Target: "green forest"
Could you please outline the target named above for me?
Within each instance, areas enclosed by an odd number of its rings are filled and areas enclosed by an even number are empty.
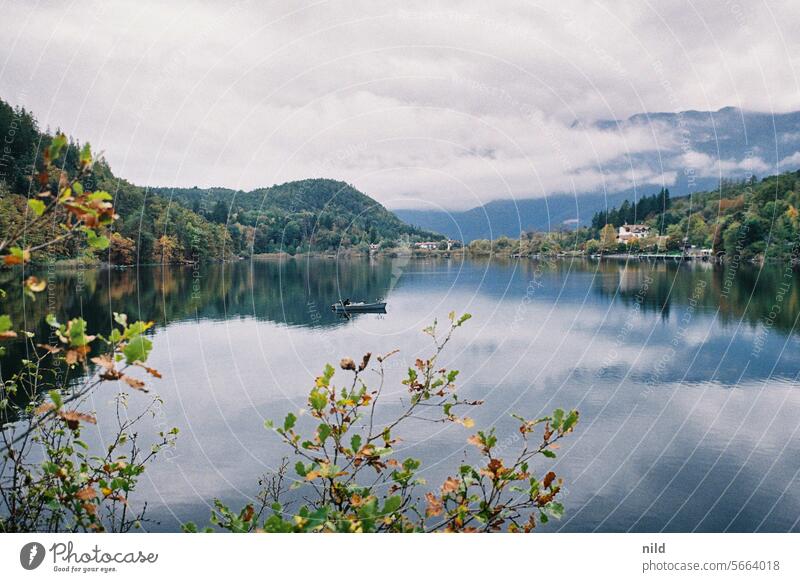
[[[678,250],[688,246],[711,250],[713,254],[746,259],[788,259],[795,250],[800,232],[800,172],[794,171],[758,180],[755,176],[737,181],[723,179],[719,189],[671,199],[668,190],[663,190],[657,195],[642,198],[637,203],[625,202],[618,208],[595,214],[589,234],[595,239],[596,247],[603,246],[604,226],[611,225],[616,230],[622,224],[641,223],[650,227],[651,237],[628,244],[629,250],[645,250],[660,244],[670,250]]]
[[[370,243],[390,247],[401,241],[437,240],[443,237],[407,225],[376,201],[346,183],[324,179],[308,179],[242,193],[222,188],[147,188],[138,186],[114,175],[107,163],[100,159],[93,167],[86,181],[89,188],[110,192],[118,216],[108,237],[110,244],[107,249],[90,248],[83,240],[73,238],[50,247],[50,258],[104,261],[114,265],[193,262],[204,260],[224,260],[264,253],[339,252],[367,252]],[[23,108],[15,108],[0,99],[0,135],[6,136],[0,160],[0,232],[9,232],[25,223],[31,189],[31,177],[42,168],[42,155],[55,135],[41,130],[35,117]],[[66,148],[62,170],[72,176],[79,165],[81,143],[71,139]],[[53,235],[52,228],[44,226],[26,230],[26,244],[35,245]]]
[[[722,180],[719,189],[672,198],[667,188],[634,201],[625,201],[618,207],[602,210],[594,214],[589,226],[572,229],[560,229],[547,232],[526,232],[518,239],[472,240],[467,249],[473,255],[509,254],[523,256],[572,254],[577,255],[659,253],[680,255],[688,251],[706,251],[716,257],[757,262],[764,260],[796,260],[800,235],[800,170],[760,179]],[[618,228],[625,224],[643,224],[650,228],[646,237],[625,242],[618,241]]]

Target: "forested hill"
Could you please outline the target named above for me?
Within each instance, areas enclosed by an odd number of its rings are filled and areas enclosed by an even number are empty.
[[[153,188],[149,190],[164,198],[175,201],[214,222],[245,229],[253,237],[256,252],[269,252],[284,249],[293,251],[296,247],[310,244],[313,250],[333,250],[343,247],[362,246],[370,243],[393,242],[407,236],[410,240],[433,239],[437,240],[443,237],[406,224],[375,200],[346,183],[328,179],[307,179],[246,192],[220,188]]]
[[[394,244],[402,238],[416,240],[441,237],[405,224],[377,202],[347,184],[330,180],[305,180],[248,192],[237,192],[225,189],[182,189],[142,188],[115,176],[106,163],[97,163],[88,179],[90,188],[105,190],[112,194],[119,218],[110,237],[110,249],[96,255],[79,238],[51,247],[55,258],[81,258],[89,256],[117,264],[216,260],[257,253],[343,250],[365,250],[370,243]],[[22,108],[13,108],[0,98],[0,133],[5,140],[0,163],[0,233],[10,231],[25,220],[30,177],[41,164],[41,155],[54,136],[40,130],[35,116]],[[72,139],[66,150],[64,170],[70,174],[77,169],[80,144]],[[33,245],[51,235],[44,227],[27,231],[28,244]]]

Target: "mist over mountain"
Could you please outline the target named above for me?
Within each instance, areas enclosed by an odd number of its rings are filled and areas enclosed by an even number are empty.
[[[779,173],[800,168],[800,112],[777,114],[746,111],[732,107],[726,107],[714,112],[688,111],[676,113],[641,113],[624,120],[602,120],[585,127],[610,132],[622,132],[638,129],[646,130],[651,143],[637,153],[621,156],[597,169],[607,177],[605,189],[585,192],[557,192],[541,198],[497,200],[465,211],[437,211],[404,209],[394,211],[402,220],[417,226],[468,241],[480,238],[495,238],[502,235],[516,237],[523,231],[538,230],[545,231],[587,224],[598,210],[616,206],[626,199],[632,200],[658,192],[661,187],[652,185],[652,181],[645,186],[620,189],[613,187],[621,178],[637,183],[637,176],[650,176],[655,172],[662,176],[662,184],[675,197],[718,188],[722,180]],[[584,127],[581,122],[575,121],[573,128]]]

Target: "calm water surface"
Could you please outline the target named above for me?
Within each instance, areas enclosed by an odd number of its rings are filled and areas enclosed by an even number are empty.
[[[83,314],[93,330],[109,329],[113,310],[156,321],[152,362],[165,376],[153,386],[165,403],[154,421],[143,427],[142,434],[176,425],[181,431],[177,449],[148,470],[136,497],[147,500],[152,530],[175,530],[187,519],[207,524],[210,502],[216,496],[239,507],[254,497],[259,476],[273,468],[286,451],[262,423],[300,409],[313,379],[327,362],[400,348],[389,368],[392,401],[385,411],[387,421],[402,394],[399,380],[410,362],[430,352],[429,340],[419,330],[452,310],[474,314],[445,355],[447,364],[460,370],[460,393],[487,402],[473,414],[478,426],[495,426],[511,448],[517,436],[510,412],[533,418],[558,406],[579,408],[582,420],[575,434],[565,441],[554,468],[565,480],[565,518],[547,528],[564,531],[800,531],[800,404],[797,318],[800,313],[800,277],[783,266],[724,268],[701,263],[685,264],[566,261],[388,260],[343,262],[308,260],[117,270],[58,271],[51,279],[52,300],[61,318]],[[428,483],[439,483],[462,460],[469,431],[459,426],[417,425],[406,432],[401,454],[422,458]],[[389,313],[342,320],[328,310],[331,302],[347,297],[357,300],[387,299]],[[11,297],[11,306],[32,330],[44,331],[45,300],[26,305]],[[92,404],[101,417],[110,413],[115,388],[109,384],[96,391]],[[100,421],[92,438],[99,442],[109,439]]]

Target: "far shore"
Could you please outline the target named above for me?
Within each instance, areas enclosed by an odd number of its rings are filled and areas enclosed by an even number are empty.
[[[381,258],[446,259],[455,257],[462,258],[466,257],[485,259],[489,258],[541,260],[559,260],[572,259],[630,261],[681,261],[704,262],[720,264],[731,262],[731,258],[674,253],[624,253],[586,254],[578,251],[572,252],[529,254],[520,254],[507,251],[476,252],[464,247],[450,250],[396,249],[387,249],[368,253],[348,251],[340,252],[326,252],[316,251],[292,254],[284,252],[260,253],[248,256],[236,257],[222,261],[216,260],[212,262],[267,261],[289,261],[313,259],[324,260],[351,260],[373,258]],[[36,268],[76,269],[87,268],[104,268],[127,269],[139,266],[191,266],[207,260],[164,263],[153,262],[123,265],[111,264],[107,262],[82,258],[58,259],[50,263],[45,262],[33,263]],[[781,262],[777,259],[765,260],[761,256],[745,261],[756,264]]]

